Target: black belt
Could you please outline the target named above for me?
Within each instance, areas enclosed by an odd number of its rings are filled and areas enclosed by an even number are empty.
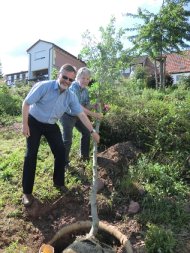
[[[66,115],[70,117],[76,117],[78,116],[74,116],[69,114],[65,112]]]

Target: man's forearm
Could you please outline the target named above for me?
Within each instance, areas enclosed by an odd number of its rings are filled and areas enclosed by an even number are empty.
[[[99,143],[100,139],[100,137],[98,133],[93,129],[93,125],[92,124],[84,112],[81,112],[81,113],[77,115],[82,122],[84,124],[91,134],[92,137],[95,142]]]
[[[28,122],[29,107],[29,105],[27,103],[23,102],[22,109],[22,122],[23,124],[27,124]]]
[[[81,112],[81,113],[77,115],[82,122],[90,132],[94,129],[93,128],[92,124],[84,112]]]
[[[85,114],[91,117],[98,118],[96,119],[101,119],[102,118],[102,114],[101,113],[97,113],[89,110],[89,109],[84,107],[85,106],[81,106],[83,107],[83,111],[86,113]]]

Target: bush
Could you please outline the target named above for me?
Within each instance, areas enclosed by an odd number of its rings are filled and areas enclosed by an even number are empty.
[[[190,74],[189,76],[185,76],[181,78],[180,79],[177,84],[180,85],[184,85],[186,89],[187,88],[190,88]]]
[[[139,95],[135,95],[132,97],[122,97],[122,102],[119,107],[115,106],[108,114],[106,114],[101,124],[100,131],[101,137],[101,144],[108,147],[122,141],[131,141],[138,147],[147,152],[152,150],[155,157],[161,154],[167,154],[172,153],[179,156],[179,158],[181,153],[185,157],[190,152],[190,148],[189,144],[190,140],[190,128],[189,97],[188,93],[183,92],[183,101],[181,95],[177,96],[177,90],[166,90],[166,92],[150,91],[146,89]],[[179,94],[181,94],[181,90],[179,88]]]
[[[146,235],[145,242],[146,250],[147,248],[147,253],[172,253],[176,244],[172,231],[168,230],[165,230],[164,228],[153,225],[148,225],[149,228]]]
[[[155,77],[156,76],[152,75],[148,77],[147,80],[147,87],[150,88],[156,88],[156,84]],[[165,77],[165,87],[169,87],[172,86],[174,81],[172,76],[168,74],[166,74]],[[158,83],[159,81],[159,75],[158,77]]]
[[[3,84],[0,84],[0,114],[4,116],[0,118],[0,124],[4,124],[7,118],[14,116],[18,116],[21,115],[21,111],[22,105],[23,100],[31,87],[29,86],[14,87],[10,87],[6,86],[3,82]]]

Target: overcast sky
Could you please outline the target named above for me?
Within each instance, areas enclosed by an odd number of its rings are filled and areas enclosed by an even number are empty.
[[[1,23],[0,50],[0,61],[2,65],[2,70],[3,74],[7,74],[15,72],[24,71],[28,70],[28,55],[26,51],[29,48],[40,39],[51,42],[62,48],[72,54],[77,56],[81,48],[82,34],[88,29],[93,35],[98,36],[100,26],[106,27],[108,24],[112,15],[116,18],[116,23],[118,27],[123,27],[126,25],[126,17],[122,17],[122,13],[136,13],[138,7],[145,8],[150,11],[158,12],[163,0],[133,0],[129,1],[125,0],[98,0],[94,1],[88,0],[74,0],[70,1],[60,0],[47,1],[43,0],[2,0],[1,4],[0,25]]]

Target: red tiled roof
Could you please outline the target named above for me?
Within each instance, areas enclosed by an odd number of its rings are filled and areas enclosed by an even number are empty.
[[[181,54],[171,53],[173,54],[168,54],[166,60],[166,70],[169,74],[180,73],[190,72],[190,50],[186,50],[188,51],[185,51]]]

